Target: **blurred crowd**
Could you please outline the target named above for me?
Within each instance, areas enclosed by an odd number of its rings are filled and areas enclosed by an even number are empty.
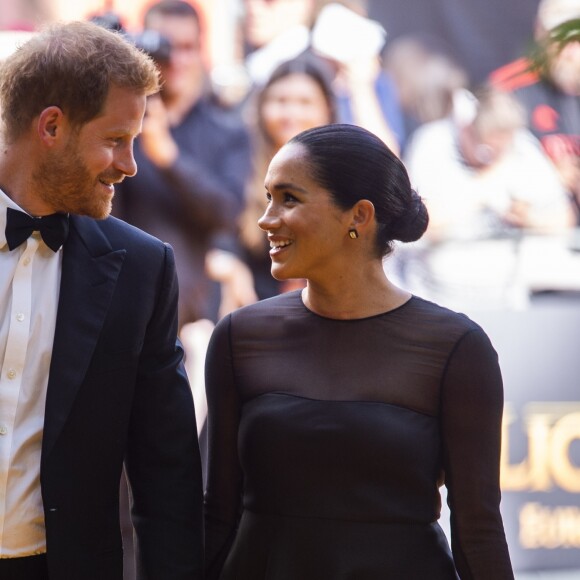
[[[229,310],[301,285],[300,280],[282,284],[270,277],[267,239],[256,223],[266,204],[263,181],[270,158],[289,139],[300,131],[322,124],[340,122],[361,125],[378,135],[407,165],[413,184],[430,209],[430,226],[424,239],[392,257],[384,266],[395,279],[416,293],[456,309],[525,307],[534,293],[556,290],[580,290],[580,277],[569,274],[575,264],[580,202],[580,2],[576,0],[541,0],[537,14],[533,50],[491,74],[485,85],[470,86],[469,75],[454,56],[440,46],[410,35],[389,40],[383,25],[369,18],[365,0],[242,0],[239,37],[241,74],[217,81],[204,56],[207,42],[202,16],[193,4],[180,0],[160,0],[146,11],[139,34],[126,30],[120,17],[111,12],[92,15],[92,20],[127,35],[157,61],[164,81],[162,94],[150,99],[142,134],[136,144],[137,176],[118,185],[114,214],[172,244],[176,252],[180,287],[180,325],[216,320]]]
[[[267,242],[256,222],[267,204],[263,183],[269,160],[285,142],[300,131],[318,125],[337,122],[358,124],[376,133],[406,164],[414,186],[429,206],[431,221],[425,239],[396,253],[384,266],[393,278],[416,293],[455,309],[525,308],[539,292],[580,290],[576,233],[580,203],[579,135],[580,113],[580,3],[576,0],[542,0],[538,6],[533,50],[491,74],[487,83],[474,87],[455,56],[436,44],[411,35],[389,40],[383,25],[369,18],[365,0],[244,0],[240,25],[243,74],[218,83],[202,57],[205,39],[202,20],[190,3],[166,0],[153,4],[144,17],[143,32],[132,38],[157,60],[164,80],[163,92],[149,103],[144,130],[136,147],[139,175],[118,187],[115,214],[171,243],[177,254],[181,292],[180,314],[182,327],[199,320],[214,321],[235,308],[302,285],[300,280],[282,284],[271,277]],[[123,30],[123,25],[112,13],[95,16],[102,25]]]
[[[160,0],[147,10],[139,34],[128,31],[115,13],[93,14],[92,20],[125,34],[157,61],[164,82],[161,94],[149,100],[143,131],[136,144],[137,176],[117,186],[114,214],[170,243],[175,250],[180,284],[180,324],[189,343],[197,342],[191,324],[202,321],[205,330],[232,309],[302,285],[300,280],[282,284],[270,276],[267,242],[256,222],[267,204],[263,183],[269,160],[286,141],[303,129],[334,122],[357,124],[374,132],[405,162],[415,188],[428,204],[431,224],[423,240],[397,252],[384,265],[391,276],[413,292],[455,309],[525,308],[534,294],[547,291],[580,291],[580,242],[576,234],[580,211],[580,0],[540,0],[536,19],[533,51],[493,72],[485,84],[473,87],[454,54],[411,34],[390,40],[383,26],[369,17],[365,0],[243,0],[240,21],[240,74],[217,81],[204,56],[207,40],[201,16],[192,3],[179,0]]]

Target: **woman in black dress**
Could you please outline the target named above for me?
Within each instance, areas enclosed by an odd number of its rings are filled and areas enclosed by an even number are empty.
[[[256,303],[224,317],[216,327],[209,346],[206,365],[209,441],[209,469],[206,496],[206,552],[209,578],[233,580],[465,580],[512,580],[513,576],[500,513],[499,464],[503,388],[496,354],[482,328],[465,316],[437,306],[394,286],[384,275],[382,260],[391,251],[393,240],[414,241],[422,235],[428,223],[427,209],[411,187],[404,166],[382,141],[364,129],[349,125],[330,125],[302,132],[285,145],[272,160],[266,179],[268,206],[259,223],[270,241],[273,276],[278,279],[306,278],[308,287]],[[438,523],[441,503],[439,487],[446,484],[451,514],[451,550]]]

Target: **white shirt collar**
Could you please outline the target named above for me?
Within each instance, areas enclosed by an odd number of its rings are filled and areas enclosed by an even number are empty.
[[[0,189],[0,250],[2,250],[7,244],[5,233],[6,223],[7,208],[10,208],[21,211],[25,211],[20,207]]]

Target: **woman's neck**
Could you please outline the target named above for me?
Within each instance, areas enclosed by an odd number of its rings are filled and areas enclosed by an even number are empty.
[[[376,270],[368,272],[366,276],[355,279],[347,277],[334,285],[322,284],[309,280],[306,287],[302,292],[302,299],[305,306],[313,312],[325,317],[339,319],[353,319],[364,318],[383,313],[396,308],[408,301],[411,296],[409,292],[397,287],[388,280],[381,266],[380,271]]]

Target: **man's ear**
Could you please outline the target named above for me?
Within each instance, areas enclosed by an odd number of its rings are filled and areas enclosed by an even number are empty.
[[[37,129],[39,138],[48,146],[52,146],[59,138],[63,130],[63,126],[64,116],[62,110],[56,106],[49,106],[41,112],[38,118]]]

